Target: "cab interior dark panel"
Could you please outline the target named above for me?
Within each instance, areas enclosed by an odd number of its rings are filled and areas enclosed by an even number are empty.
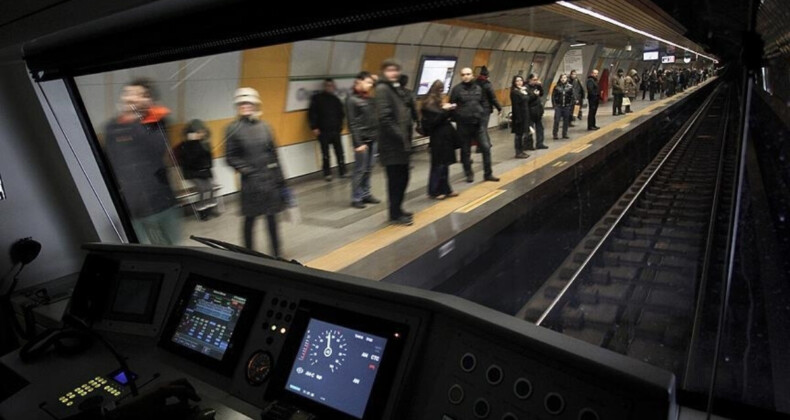
[[[338,3],[318,3],[307,9],[303,3],[278,4],[279,12],[274,12],[271,3],[244,0],[226,1],[206,0],[198,1],[170,0],[154,3],[34,40],[23,46],[24,56],[35,79],[41,81],[132,67],[200,56],[377,28],[548,3],[544,0],[515,1],[511,0],[436,0],[432,1],[404,0],[389,5],[375,2],[349,1]]]

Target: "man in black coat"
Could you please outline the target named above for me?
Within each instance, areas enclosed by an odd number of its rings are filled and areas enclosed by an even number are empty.
[[[597,130],[600,128],[596,126],[596,115],[601,96],[600,95],[600,88],[598,82],[598,75],[599,73],[597,69],[593,69],[588,77],[586,84],[589,109],[588,110],[588,130]]]
[[[344,153],[341,141],[341,133],[345,116],[343,106],[340,100],[335,94],[336,88],[334,81],[329,78],[324,80],[324,91],[313,96],[308,113],[308,118],[313,134],[317,136],[321,146],[323,174],[327,182],[332,180],[330,165],[329,149],[330,145],[334,148],[340,177],[345,177],[345,168]]]
[[[482,66],[480,73],[476,81],[483,91],[483,99],[484,117],[482,122],[481,133],[485,135],[487,139],[487,143],[491,145],[490,137],[488,134],[489,121],[494,108],[496,108],[498,113],[501,113],[502,107],[497,98],[492,84],[489,79],[489,72],[486,66]]]
[[[461,141],[461,157],[467,182],[473,182],[473,174],[470,156],[472,139],[477,138],[479,151],[483,154],[484,174],[484,180],[496,182],[500,179],[492,175],[492,170],[490,148],[490,141],[487,134],[481,133],[488,130],[483,128],[483,121],[487,119],[483,105],[483,90],[475,81],[471,68],[462,68],[461,73],[462,83],[455,86],[450,93],[450,103],[456,104],[455,117],[459,137]]]
[[[396,59],[386,59],[381,66],[382,75],[375,89],[374,102],[378,124],[379,157],[386,170],[388,188],[389,208],[389,216],[391,223],[401,225],[413,225],[413,214],[403,210],[402,205],[409,178],[409,165],[411,150],[410,136],[408,132],[411,128],[412,117],[403,95],[399,81],[401,70],[401,64]]]
[[[529,138],[526,150],[543,149],[549,148],[544,143],[544,128],[542,122],[544,111],[543,103],[541,98],[544,96],[544,89],[541,82],[536,74],[529,74],[527,90],[528,96],[528,104],[531,122],[534,124],[535,136],[535,145],[533,149],[532,144],[532,140]]]
[[[583,117],[582,107],[585,94],[585,90],[583,84],[579,79],[576,70],[571,70],[569,77],[572,84],[575,101],[574,105],[579,105],[579,110],[577,115],[571,115],[571,121],[575,121],[577,118],[580,122]],[[573,127],[574,126],[571,122],[570,126]]]

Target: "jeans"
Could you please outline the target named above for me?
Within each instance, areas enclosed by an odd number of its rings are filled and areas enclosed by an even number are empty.
[[[341,141],[340,132],[326,132],[322,131],[318,138],[321,146],[322,160],[322,168],[324,176],[331,176],[329,149],[330,145],[333,147],[337,161],[340,176],[345,175],[345,168],[344,153]]]
[[[276,215],[265,215],[266,219],[272,248],[272,256],[279,257],[280,253]],[[245,217],[243,230],[245,247],[251,250],[253,249],[253,229],[256,216],[248,216]]]
[[[196,208],[199,212],[211,206],[216,203],[213,197],[213,185],[212,178],[193,178],[189,179],[194,185],[198,193],[199,200],[196,204]]]
[[[181,221],[178,207],[172,207],[172,208],[144,217],[132,219],[132,225],[139,243],[143,244],[166,245],[175,245],[179,243],[181,238]]]
[[[514,145],[516,154],[519,154],[524,152],[524,133],[515,133],[514,138]]]
[[[352,202],[360,202],[365,199],[371,197],[371,191],[370,182],[372,167],[374,163],[377,146],[376,142],[367,143],[368,147],[364,152],[355,152],[355,160],[352,178]]]
[[[542,116],[535,119],[534,124],[535,122],[535,147],[544,146],[544,127],[542,121]]]
[[[404,212],[402,208],[405,192],[409,179],[409,164],[403,165],[387,165],[386,167],[389,207],[389,212],[390,220],[396,220],[404,216]]]
[[[553,137],[557,138],[558,134],[559,124],[561,120],[563,124],[562,129],[562,136],[567,138],[568,128],[570,123],[570,119],[572,110],[570,106],[566,106],[564,107],[556,107],[555,111],[553,127]]]
[[[487,127],[483,127],[484,123],[474,124],[459,123],[457,128],[458,134],[461,140],[461,157],[462,163],[466,176],[473,176],[470,157],[471,151],[471,145],[473,138],[477,138],[478,142],[478,148],[483,156],[483,163],[485,176],[492,176],[491,157],[490,150],[491,146],[487,130]]]
[[[599,103],[599,101],[590,99],[588,103],[589,104],[588,115],[588,130],[596,126],[596,115]]]
[[[430,169],[428,188],[428,194],[433,197],[450,194],[452,190],[449,183],[449,166],[445,164],[432,165]]]
[[[613,108],[613,115],[618,115],[623,113],[622,109],[622,105],[624,94],[620,93],[615,93],[614,95]]]

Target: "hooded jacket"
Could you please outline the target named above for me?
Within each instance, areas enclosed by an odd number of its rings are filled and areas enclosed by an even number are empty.
[[[618,74],[611,78],[612,94],[615,95],[620,94],[624,94],[624,78],[620,75]]]
[[[496,108],[498,112],[502,110],[502,106],[498,101],[492,83],[489,81],[487,76],[482,75],[477,78],[477,84],[482,88],[483,92],[483,108],[486,114],[484,115],[488,115],[492,113],[494,108]]]
[[[623,85],[623,90],[626,97],[632,98],[636,98],[639,88],[639,78],[637,74],[636,70],[631,70],[625,78]]]

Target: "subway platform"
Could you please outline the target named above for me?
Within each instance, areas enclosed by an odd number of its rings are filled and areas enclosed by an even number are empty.
[[[568,140],[552,140],[553,110],[547,108],[543,120],[547,149],[531,151],[529,159],[514,159],[513,136],[508,129],[491,129],[493,173],[501,178],[500,182],[482,182],[482,156],[473,153],[475,183],[466,183],[460,162],[450,167],[451,186],[460,196],[439,201],[426,196],[430,159],[429,152],[424,148],[416,151],[412,157],[412,168],[404,205],[405,210],[414,212],[414,224],[410,226],[395,226],[388,223],[386,180],[383,167],[376,165],[372,175],[372,193],[383,202],[359,210],[350,206],[350,179],[335,178],[330,182],[314,177],[289,182],[299,207],[278,216],[283,258],[296,260],[310,267],[356,275],[375,280],[385,279],[419,257],[435,249],[441,257],[452,252],[454,246],[451,241],[456,235],[490,217],[495,211],[560,173],[573,167],[577,161],[593,153],[626,132],[700,89],[704,83],[671,97],[653,101],[638,99],[632,103],[633,113],[613,117],[611,100],[598,108],[597,122],[601,130],[587,131],[587,108],[583,119],[570,128]],[[187,238],[190,234],[243,245],[242,224],[237,193],[225,198],[225,210],[219,217],[200,222],[191,217],[185,219],[183,244],[193,246],[198,244]],[[269,239],[263,218],[257,221],[254,236],[254,250],[270,254]],[[418,279],[399,279],[399,283],[428,288],[437,285]]]

